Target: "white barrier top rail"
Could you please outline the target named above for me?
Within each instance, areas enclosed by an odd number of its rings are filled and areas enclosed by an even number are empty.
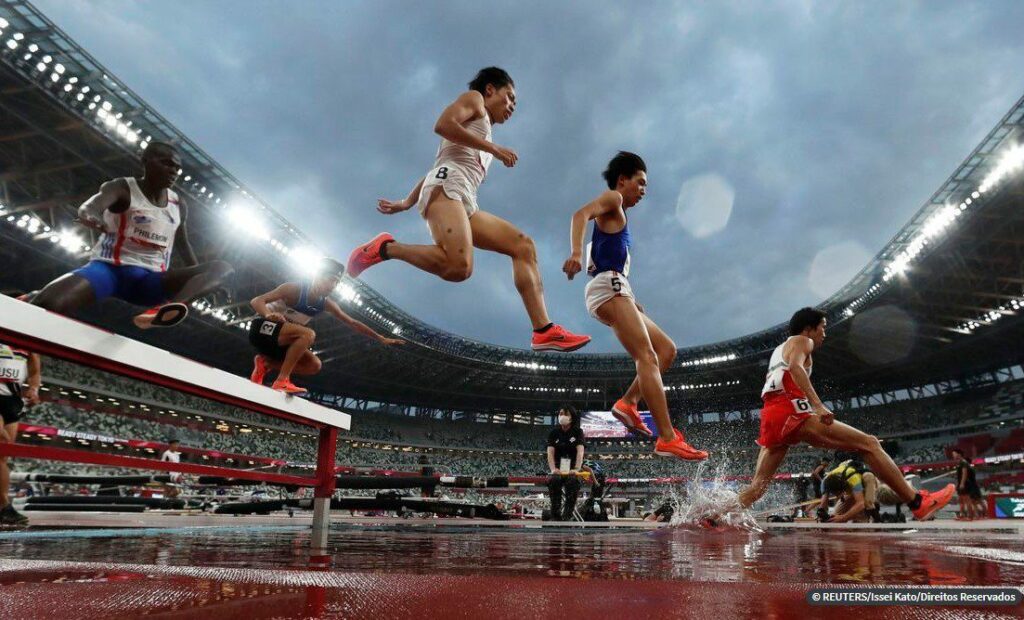
[[[351,427],[351,415],[252,383],[248,379],[231,374],[138,341],[106,331],[0,294],[0,341],[18,345],[30,350],[94,367],[113,373],[136,378],[219,402],[313,425],[335,427],[347,430]]]

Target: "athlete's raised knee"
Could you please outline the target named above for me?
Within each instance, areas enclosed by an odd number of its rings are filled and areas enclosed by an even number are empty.
[[[666,370],[671,367],[677,355],[677,350],[674,343],[670,339],[669,343],[657,352],[658,357],[662,370]]]
[[[461,282],[469,279],[472,274],[472,265],[470,261],[463,260],[450,262],[446,264],[441,276],[444,280],[452,282]]]
[[[639,350],[635,357],[635,361],[638,366],[643,365],[651,365],[657,367],[659,366],[659,358],[653,347],[647,347]]]
[[[513,259],[535,263],[537,262],[536,245],[532,238],[522,233],[521,232],[513,248],[512,255]]]
[[[859,450],[863,452],[878,452],[882,451],[881,443],[876,436],[865,434],[863,438],[861,438]]]

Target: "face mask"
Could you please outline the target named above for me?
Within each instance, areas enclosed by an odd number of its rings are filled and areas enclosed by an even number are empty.
[[[571,421],[571,417],[567,416],[559,416],[558,420],[561,425],[568,425]]]

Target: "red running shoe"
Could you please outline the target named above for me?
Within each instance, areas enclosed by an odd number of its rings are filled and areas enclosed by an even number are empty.
[[[383,261],[381,254],[381,248],[385,242],[392,242],[396,239],[390,234],[385,232],[378,235],[367,243],[360,246],[353,250],[349,257],[347,265],[347,272],[350,277],[356,278],[364,271],[370,267]]]
[[[707,451],[697,450],[690,446],[685,440],[682,433],[678,429],[674,429],[675,437],[672,441],[665,441],[660,436],[657,440],[655,446],[655,454],[661,456],[673,456],[681,458],[685,460],[693,460],[697,461],[706,459],[708,455]]]
[[[916,521],[925,521],[931,517],[939,510],[949,503],[955,492],[955,486],[951,483],[939,491],[931,492],[924,490],[918,491],[922,498],[921,505],[915,510],[911,510]]]
[[[262,385],[265,379],[265,375],[268,369],[265,359],[262,355],[256,355],[254,358],[254,367],[250,379],[254,383]]]
[[[289,380],[283,380],[277,379],[272,385],[272,389],[283,392],[287,394],[298,394],[307,393],[306,389],[295,385]]]
[[[542,333],[533,332],[531,348],[535,351],[548,351],[571,352],[580,349],[591,341],[591,336],[573,334],[565,330],[561,325],[553,324],[547,330]]]
[[[611,412],[628,430],[644,435],[648,437],[652,437],[653,433],[640,416],[637,405],[632,405],[619,398],[613,406]]]

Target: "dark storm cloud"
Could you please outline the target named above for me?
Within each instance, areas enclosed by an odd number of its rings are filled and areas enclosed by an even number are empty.
[[[481,206],[519,225],[537,240],[552,318],[596,337],[590,351],[619,350],[609,332],[585,314],[580,280],[568,284],[562,275],[570,213],[601,190],[599,171],[617,148],[639,151],[650,165],[650,193],[630,218],[635,240],[632,285],[649,312],[681,346],[740,336],[786,319],[794,307],[820,301],[807,278],[816,254],[841,244],[874,254],[901,227],[1024,91],[1024,46],[1019,35],[1024,2],[943,3],[738,3],[222,2],[149,3],[38,1],[39,7],[126,83],[336,257],[382,229],[409,241],[428,242],[426,227],[415,211],[387,218],[374,212],[376,197],[401,198],[429,167],[438,141],[430,131],[438,113],[481,65],[500,64],[517,82],[520,104],[511,122],[495,131],[495,140],[518,151],[521,163],[511,171],[496,163],[480,193]],[[364,279],[401,307],[442,328],[487,341],[524,347],[529,327],[512,285],[508,260],[479,254],[472,280],[452,285],[399,264],[386,264],[367,273]],[[705,237],[693,237],[675,218],[677,194],[687,178],[718,174],[736,194],[726,228]],[[862,265],[839,262],[833,268],[851,276]]]

